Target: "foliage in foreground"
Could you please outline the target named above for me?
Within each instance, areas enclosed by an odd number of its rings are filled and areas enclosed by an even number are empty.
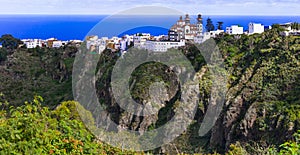
[[[296,155],[300,154],[300,130],[298,130],[298,132],[294,134],[294,136],[293,140],[292,140],[285,142],[278,147],[280,148],[271,147],[267,149],[263,148],[264,147],[257,146],[251,149],[257,149],[255,150],[261,152],[261,154],[272,155]],[[234,143],[236,144],[231,144],[230,147],[230,151],[229,149],[228,155],[250,155],[245,148],[246,147],[252,147],[248,144],[244,144],[244,146],[239,142]]]
[[[63,102],[56,110],[51,111],[46,107],[42,107],[40,103],[44,100],[40,97],[36,96],[31,103],[26,101],[24,105],[17,107],[10,107],[9,111],[0,110],[0,154],[134,154],[131,152],[123,152],[119,149],[107,145],[96,140],[95,136],[90,133],[79,119],[78,114],[74,110],[75,105],[79,103],[72,101]],[[0,103],[8,105],[8,102],[3,103]]]
[[[46,107],[41,107],[42,97],[36,96],[32,102],[25,102],[23,106],[15,107],[11,106],[9,111],[1,110],[0,113],[0,154],[136,154],[133,152],[123,151],[100,142],[96,140],[96,137],[91,134],[85,127],[76,111],[76,106],[82,111],[86,113],[91,122],[93,122],[93,118],[90,113],[74,101],[68,101],[61,103],[61,105],[54,110],[50,110]],[[300,154],[300,130],[294,136],[293,140],[285,142],[278,148],[272,148],[266,149],[258,147],[253,149],[263,149],[260,151],[270,155],[280,154],[284,155],[289,154],[293,155]],[[238,155],[249,154],[239,142],[231,145],[228,155]],[[9,102],[0,102],[1,105],[9,106]]]

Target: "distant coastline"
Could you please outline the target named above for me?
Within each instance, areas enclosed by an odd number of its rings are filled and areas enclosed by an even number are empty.
[[[97,24],[105,18],[107,23],[103,24],[99,36],[106,36],[108,37],[119,36],[126,33],[133,34],[142,31],[156,35],[161,34],[167,34],[167,29],[177,20],[178,16],[160,16],[156,15],[150,16],[142,16],[130,15],[122,16],[125,18],[110,18],[106,19],[109,15],[42,15],[31,14],[27,15],[0,15],[0,35],[7,34],[11,34],[16,37],[23,39],[34,38],[45,39],[54,37],[63,40],[83,40],[93,28]],[[215,25],[219,21],[224,22],[223,28],[236,24],[245,27],[251,22],[261,23],[265,25],[270,25],[276,23],[300,22],[300,16],[262,16],[254,15],[256,16],[232,15],[203,15],[204,25],[206,24],[206,20],[209,16]],[[126,32],[116,33],[119,27],[133,27]],[[145,27],[134,27],[135,22],[141,25],[145,24]]]

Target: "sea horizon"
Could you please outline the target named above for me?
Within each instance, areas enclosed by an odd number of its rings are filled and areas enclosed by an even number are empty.
[[[26,16],[30,15],[35,16],[106,16],[121,15],[138,16],[148,16],[149,15],[132,14],[41,14],[29,14],[31,13],[23,14],[13,14],[10,13],[6,14],[0,14],[0,16],[5,16],[9,15],[16,16]],[[294,17],[300,16],[300,14],[298,15],[293,15],[295,14],[289,15],[284,14],[282,15],[278,14],[280,15],[269,14],[265,15],[259,14],[239,14],[241,15],[235,14],[202,14],[200,11],[199,14],[207,16],[283,16],[287,17],[292,16],[296,16]],[[176,16],[178,15],[174,15],[158,14],[149,14],[150,17],[151,16]],[[199,15],[197,14],[190,14],[189,12],[189,15]],[[181,15],[185,15],[187,13],[184,13]]]
[[[107,37],[120,36],[126,34],[132,34],[140,32],[149,33],[153,35],[167,35],[168,30],[180,17],[176,15],[116,15],[94,14],[69,14],[71,15],[63,14],[0,14],[0,35],[11,34],[15,37],[22,39],[41,39],[56,38],[60,40],[84,40],[85,36],[90,35],[99,35],[101,37]],[[249,22],[260,23],[264,25],[269,26],[273,24],[293,22],[300,22],[300,16],[296,15],[277,15],[279,16],[271,15],[203,15],[203,24],[205,28],[207,18],[211,18],[215,26],[219,20],[224,22],[223,27],[224,31],[227,26],[236,25],[244,26],[244,30],[247,30]],[[191,23],[195,23],[197,15],[191,15]],[[94,28],[97,24],[97,34],[95,32]],[[140,26],[136,27],[135,28],[135,24]],[[141,25],[145,25],[142,28]]]

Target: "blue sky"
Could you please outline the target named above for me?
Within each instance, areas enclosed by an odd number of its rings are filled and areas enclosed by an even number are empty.
[[[114,14],[126,9],[145,5],[149,5],[169,7],[186,13],[195,14],[201,13],[208,15],[300,15],[300,0],[228,0],[218,0],[214,1],[208,0],[142,0],[29,0],[31,1],[23,0],[0,0],[1,4],[0,14]]]

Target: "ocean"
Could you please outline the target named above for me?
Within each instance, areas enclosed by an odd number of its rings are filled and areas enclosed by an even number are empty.
[[[14,37],[22,39],[34,38],[41,39],[56,38],[62,40],[74,40],[72,39],[83,40],[88,35],[96,35],[109,37],[116,36],[121,36],[125,34],[132,34],[140,32],[150,33],[154,35],[167,34],[168,30],[179,18],[178,16],[120,16],[96,15],[0,15],[0,35],[7,34],[12,34]],[[249,22],[261,23],[265,25],[271,25],[275,23],[300,22],[300,16],[221,16],[213,15],[211,16],[203,15],[203,23],[205,27],[207,17],[212,19],[213,23],[216,25],[218,21],[224,22],[223,29],[224,29],[228,26],[236,24],[244,27],[247,31]],[[191,23],[196,22],[196,16],[191,16]]]

